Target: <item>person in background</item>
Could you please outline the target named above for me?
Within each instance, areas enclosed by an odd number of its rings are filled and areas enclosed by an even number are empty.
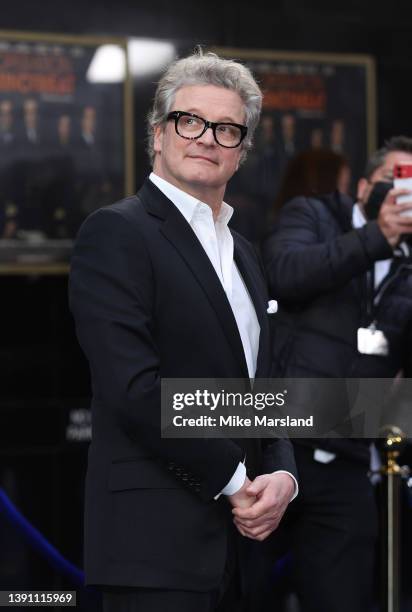
[[[14,106],[12,101],[7,99],[0,102],[0,147],[3,146],[7,147],[13,144],[15,139],[14,126]]]
[[[39,106],[37,100],[33,98],[26,98],[23,103],[23,119],[24,129],[23,133],[24,137],[24,142],[29,145],[38,145],[40,140],[39,119]]]
[[[364,175],[358,182],[357,203],[337,191],[322,196],[298,195],[280,208],[274,230],[263,246],[263,257],[271,293],[279,302],[273,349],[276,376],[303,378],[392,378],[400,374],[412,376],[412,263],[410,242],[404,239],[412,234],[412,204],[396,204],[401,191],[393,188],[393,172],[395,164],[412,162],[412,139],[401,136],[392,138],[369,158]],[[301,494],[292,508],[286,526],[293,557],[293,580],[304,612],[368,612],[371,608],[375,545],[377,537],[377,508],[368,474],[371,458],[370,441],[357,439],[302,440],[293,441],[300,480]],[[358,329],[363,329],[369,340],[367,347],[358,342]]]
[[[314,196],[318,194],[332,193],[336,190],[344,194],[348,194],[351,177],[350,168],[348,162],[344,156],[327,149],[309,149],[301,152],[294,156],[289,162],[282,177],[277,195],[268,216],[267,225],[270,230],[282,206],[287,202],[297,196]]]
[[[330,147],[334,152],[342,154],[345,152],[345,122],[341,119],[336,119],[332,121],[330,129]]]

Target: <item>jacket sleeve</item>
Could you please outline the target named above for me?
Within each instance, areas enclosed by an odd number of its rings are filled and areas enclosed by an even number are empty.
[[[298,482],[299,478],[292,444],[289,439],[284,438],[280,438],[274,441],[272,440],[265,440],[266,443],[264,448],[263,461],[263,469],[264,473],[271,473],[280,470],[286,471],[292,474]]]
[[[160,417],[161,389],[159,353],[156,336],[155,303],[156,281],[148,248],[137,224],[130,224],[119,211],[112,209],[101,209],[88,218],[81,228],[72,258],[70,278],[70,306],[75,319],[78,339],[89,362],[94,394],[105,411],[106,427],[118,427],[135,443],[145,448],[168,467],[175,476],[182,471],[195,482],[197,491],[203,499],[212,499],[229,481],[243,457],[239,446],[227,439],[161,439]],[[180,466],[176,474],[172,466]]]
[[[319,206],[326,206],[319,201],[316,206],[310,199],[300,197],[291,201],[281,210],[275,230],[263,245],[263,257],[271,293],[278,299],[294,302],[301,302],[338,288],[370,268],[375,261],[388,258],[393,255],[392,249],[375,221],[370,221],[362,228],[349,231],[325,241],[321,237],[321,223],[333,222],[329,215],[322,216],[319,212]]]

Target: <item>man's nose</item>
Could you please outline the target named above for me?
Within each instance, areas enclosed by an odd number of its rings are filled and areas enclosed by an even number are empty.
[[[216,143],[213,132],[213,129],[209,126],[204,133],[198,138],[195,140],[199,143],[200,142],[205,145],[210,146],[215,145]]]

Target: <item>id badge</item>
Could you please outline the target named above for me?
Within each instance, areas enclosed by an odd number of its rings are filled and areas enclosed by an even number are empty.
[[[367,355],[376,355],[387,356],[389,352],[389,348],[388,341],[383,332],[375,327],[373,324],[367,328],[358,328],[357,335],[357,344],[358,352]]]

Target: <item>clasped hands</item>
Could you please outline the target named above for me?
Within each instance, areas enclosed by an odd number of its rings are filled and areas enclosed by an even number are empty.
[[[295,484],[291,476],[285,473],[275,473],[258,476],[252,483],[247,477],[241,489],[229,497],[234,517],[234,522],[241,535],[255,540],[262,541],[268,537],[277,527],[295,491]]]

